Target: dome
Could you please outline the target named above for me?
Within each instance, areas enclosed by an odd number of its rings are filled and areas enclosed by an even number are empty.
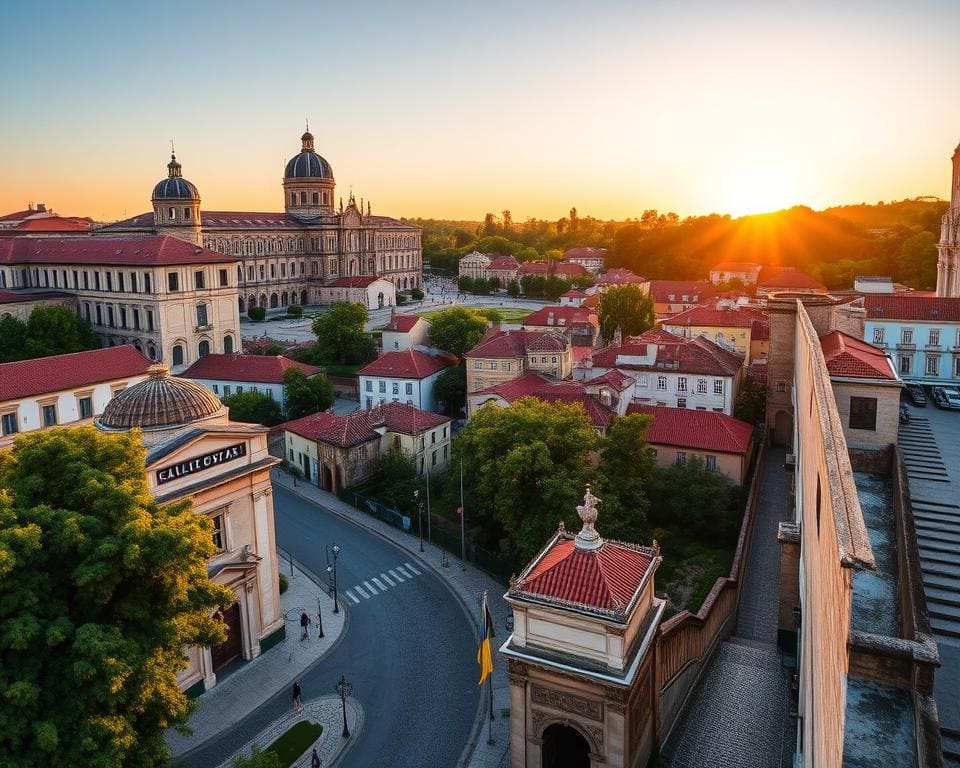
[[[156,429],[175,427],[226,413],[226,409],[217,396],[201,385],[182,378],[170,377],[168,365],[154,364],[148,370],[149,378],[121,392],[110,401],[97,421],[97,425],[108,430],[124,430],[133,428]]]
[[[182,166],[176,159],[175,155],[171,153],[171,160],[168,164],[168,177],[158,182],[153,191],[152,200],[192,200],[199,199],[200,195],[195,185],[182,177]]]
[[[302,146],[301,152],[289,161],[286,166],[285,173],[285,179],[304,178],[316,178],[333,179],[333,172],[331,166],[324,158],[314,151],[314,136],[308,131],[301,136]]]

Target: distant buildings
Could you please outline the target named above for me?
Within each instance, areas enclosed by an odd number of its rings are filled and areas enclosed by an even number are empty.
[[[765,267],[760,274],[757,284],[757,299],[763,299],[774,293],[814,294],[826,294],[827,290],[825,286],[807,274],[793,267]]]
[[[717,264],[712,267],[709,274],[709,279],[712,284],[719,285],[737,281],[744,286],[756,285],[761,268],[757,263],[726,261]]]
[[[564,252],[564,260],[566,263],[577,264],[583,267],[589,272],[595,275],[599,274],[603,271],[607,254],[607,249],[603,248],[587,247],[575,247]]]
[[[200,359],[179,375],[206,387],[222,398],[245,392],[259,392],[267,395],[276,401],[282,409],[286,407],[284,375],[288,370],[297,369],[309,377],[321,373],[322,369],[292,360],[283,356],[257,355],[234,355],[212,354]]]
[[[705,336],[720,346],[732,350],[745,357],[748,365],[755,358],[767,357],[769,330],[766,315],[756,307],[724,306],[718,303],[713,305],[705,304],[680,312],[660,322],[660,326],[666,331],[682,338],[694,338],[698,336]]]
[[[658,319],[671,316],[691,308],[712,299],[717,293],[716,287],[706,281],[684,281],[654,280],[649,282],[649,292],[653,302],[655,315]]]
[[[93,220],[85,217],[63,217],[56,214],[52,209],[48,210],[43,202],[35,205],[31,202],[26,210],[11,213],[0,216],[0,237],[12,236],[17,237],[42,237],[70,235],[75,235],[81,233],[89,233],[94,226]]]
[[[485,254],[475,251],[460,259],[458,266],[459,276],[474,279],[490,280],[496,278],[505,289],[511,280],[516,279],[520,264],[513,256],[497,254]]]
[[[383,329],[381,340],[383,351],[402,351],[416,347],[425,347],[430,345],[429,333],[430,323],[424,318],[414,315],[393,315]]]
[[[455,362],[456,358],[439,355],[431,355],[415,349],[409,348],[402,351],[388,351],[359,371],[358,376],[362,408],[369,410],[377,406],[392,402],[404,403],[423,410],[434,411],[438,406],[434,391],[434,386],[439,376]]]
[[[951,203],[949,208],[942,218],[941,235],[938,247],[938,262],[936,296],[941,297],[960,297],[960,145],[957,146],[952,157]]]

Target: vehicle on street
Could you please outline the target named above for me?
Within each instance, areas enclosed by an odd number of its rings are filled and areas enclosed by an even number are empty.
[[[906,392],[907,396],[914,406],[925,407],[927,403],[927,399],[922,387],[918,385],[906,385]]]
[[[932,392],[934,401],[937,406],[943,409],[954,410],[960,410],[960,391],[954,388],[942,387],[934,387]]]

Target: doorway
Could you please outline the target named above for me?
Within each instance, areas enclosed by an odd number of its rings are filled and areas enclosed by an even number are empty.
[[[561,724],[553,724],[544,731],[541,757],[542,768],[590,768],[590,749],[588,743],[582,734],[572,727]]]
[[[242,636],[239,603],[235,603],[222,613],[221,617],[226,625],[228,635],[225,642],[210,649],[214,673],[242,654]]]

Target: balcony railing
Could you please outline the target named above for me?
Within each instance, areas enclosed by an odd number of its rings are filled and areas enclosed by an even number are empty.
[[[912,342],[903,342],[901,341],[896,344],[896,348],[899,350],[908,350],[912,351],[916,349],[916,344]]]

